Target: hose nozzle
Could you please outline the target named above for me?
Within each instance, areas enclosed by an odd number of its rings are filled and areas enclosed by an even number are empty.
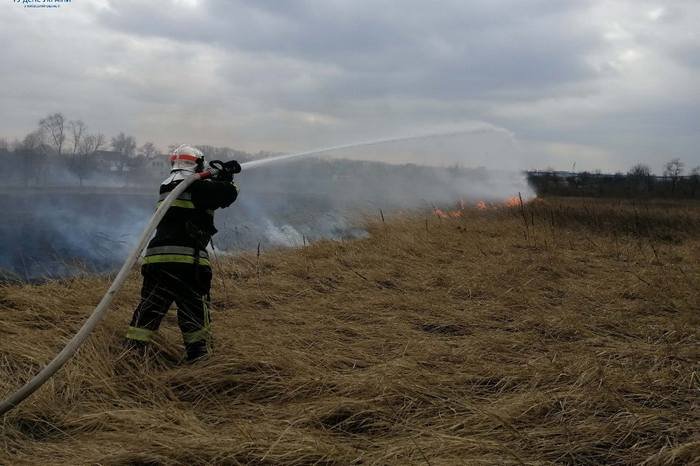
[[[242,168],[240,164],[237,161],[233,160],[227,162],[223,162],[219,160],[212,160],[209,164],[209,168],[200,173],[200,179],[214,178],[223,174],[227,178],[233,178],[233,175],[241,172]]]

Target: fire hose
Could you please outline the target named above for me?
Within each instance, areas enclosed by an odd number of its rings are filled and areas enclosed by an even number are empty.
[[[136,246],[125,261],[109,288],[90,316],[83,325],[60,352],[38,373],[23,386],[0,403],[0,417],[11,410],[37,390],[53,376],[78,350],[106,314],[114,297],[121,288],[132,268],[136,263],[148,241],[174,200],[188,188],[194,181],[215,177],[220,173],[227,170],[237,174],[243,168],[253,168],[275,162],[285,161],[305,156],[318,154],[332,151],[364,146],[369,146],[391,142],[442,136],[449,136],[473,131],[474,130],[457,132],[382,139],[372,141],[336,146],[309,151],[272,157],[251,161],[240,164],[233,162],[212,161],[209,168],[186,178],[174,188],[156,210],[146,228],[141,235]]]

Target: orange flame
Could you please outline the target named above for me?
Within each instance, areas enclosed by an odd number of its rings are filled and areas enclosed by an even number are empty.
[[[510,208],[519,206],[520,204],[520,198],[516,196],[512,196],[508,198],[507,198],[505,202],[505,206]]]
[[[460,203],[458,206],[459,208],[455,210],[446,211],[439,208],[435,207],[433,211],[434,215],[440,218],[458,218],[463,216],[464,211],[464,207]]]
[[[492,209],[497,209],[501,207],[512,208],[520,206],[521,202],[522,202],[518,196],[511,196],[500,202],[491,202],[487,204],[487,202],[483,200],[476,202],[475,208],[482,211]],[[468,208],[467,204],[464,200],[460,200],[457,204],[455,210],[444,210],[436,207],[432,210],[434,215],[440,218],[458,218],[463,217]]]

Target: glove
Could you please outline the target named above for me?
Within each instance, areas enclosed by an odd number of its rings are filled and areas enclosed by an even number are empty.
[[[233,172],[227,170],[223,170],[218,173],[216,177],[216,181],[225,182],[232,182],[233,180]]]
[[[223,165],[226,170],[231,172],[232,174],[236,174],[241,172],[242,168],[240,164],[235,160],[230,160],[232,161],[225,162]]]
[[[216,178],[218,181],[229,182],[233,182],[233,174],[241,172],[241,166],[236,160],[232,160],[221,164],[221,168]]]

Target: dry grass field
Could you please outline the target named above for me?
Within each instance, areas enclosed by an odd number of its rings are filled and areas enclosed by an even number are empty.
[[[138,296],[140,280],[135,271],[107,319],[73,360],[33,397],[3,418],[0,425],[0,464],[645,464],[649,465],[700,464],[700,204],[548,199],[524,206],[469,208],[450,218],[418,213],[367,220],[371,236],[359,241],[317,243],[303,248],[219,258],[215,267],[214,296],[215,357],[193,365],[180,365],[181,341],[173,314],[163,322],[157,351],[145,359],[122,353],[121,339]],[[8,394],[51,358],[81,324],[108,286],[107,279],[90,277],[43,284],[0,288],[0,395]]]

